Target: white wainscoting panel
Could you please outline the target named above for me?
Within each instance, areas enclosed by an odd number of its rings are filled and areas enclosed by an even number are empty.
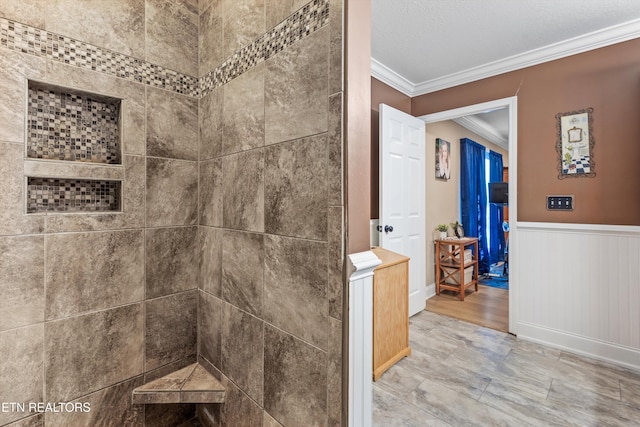
[[[640,369],[640,226],[620,226],[518,222],[517,247],[512,249],[517,252],[517,308],[516,330],[519,337],[548,344],[553,346],[632,368]]]
[[[349,295],[348,299],[349,325],[349,368],[348,425],[352,427],[370,427],[372,423],[373,388],[372,384],[373,364],[373,269],[382,263],[372,251],[363,252],[349,255],[352,272],[349,279]]]

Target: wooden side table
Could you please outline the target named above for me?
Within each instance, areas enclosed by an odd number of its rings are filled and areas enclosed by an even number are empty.
[[[460,238],[436,239],[435,244],[436,286],[436,295],[440,294],[441,289],[453,290],[459,292],[460,300],[463,301],[465,297],[465,290],[471,286],[475,286],[475,291],[478,291],[478,238],[472,237]],[[466,284],[465,273],[465,269],[473,266],[472,279]],[[472,260],[465,260],[464,252],[469,246],[472,250]]]
[[[382,374],[402,358],[411,355],[409,343],[408,270],[409,257],[378,247],[371,250],[383,263],[374,269],[373,310],[373,381],[379,379]]]

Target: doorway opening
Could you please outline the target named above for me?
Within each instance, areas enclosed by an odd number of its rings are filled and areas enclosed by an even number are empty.
[[[473,293],[462,302],[456,296],[443,294],[429,298],[426,304],[428,310],[455,317],[505,332],[515,333],[514,329],[516,314],[514,304],[517,286],[515,259],[517,255],[513,249],[517,240],[515,222],[509,222],[508,218],[516,219],[517,181],[516,167],[517,163],[517,97],[511,97],[418,117],[426,122],[427,131],[437,123],[447,121],[454,121],[463,126],[468,117],[501,110],[507,112],[508,128],[507,132],[508,166],[508,177],[501,182],[508,182],[505,196],[507,200],[504,224],[505,234],[505,252],[501,260],[492,263],[490,270],[480,278],[481,292]],[[500,288],[508,280],[509,291]],[[435,289],[431,289],[430,295],[435,295]],[[489,189],[487,184],[487,198],[489,198]],[[487,210],[492,205],[487,202]],[[432,200],[428,194],[426,200]]]

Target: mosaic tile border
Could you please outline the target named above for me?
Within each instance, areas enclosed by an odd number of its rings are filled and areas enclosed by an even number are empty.
[[[100,96],[85,92],[71,91],[55,86],[41,85],[29,81],[27,111],[27,158],[88,162],[104,164],[120,164],[120,100]]]
[[[0,46],[24,53],[45,58],[110,75],[192,96],[198,96],[198,79],[139,59],[115,52],[67,37],[42,30],[0,17]]]
[[[199,91],[202,97],[212,90],[227,83],[257,65],[323,27],[329,23],[329,0],[314,0],[295,12],[275,27],[236,53],[221,65],[200,78],[199,85]]]
[[[329,0],[313,0],[250,44],[234,54],[222,64],[199,79],[146,61],[20,23],[0,17],[0,46],[16,51],[52,60],[159,88],[194,97],[201,97],[217,87],[225,84],[282,50],[325,26],[329,21]]]
[[[123,184],[119,181],[78,179],[27,177],[27,213],[66,212],[120,212],[121,188]]]

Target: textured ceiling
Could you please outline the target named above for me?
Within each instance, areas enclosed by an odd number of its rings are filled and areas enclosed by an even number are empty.
[[[413,84],[427,82],[537,49],[640,18],[640,0],[372,0],[372,59],[378,62]]]
[[[414,96],[502,72],[507,68],[533,61],[543,62],[545,58],[563,56],[599,46],[594,41],[603,38],[618,41],[640,36],[640,0],[372,0],[372,65],[380,66],[371,74],[410,96]],[[501,111],[462,118],[457,122],[503,148],[508,149],[508,110]]]

